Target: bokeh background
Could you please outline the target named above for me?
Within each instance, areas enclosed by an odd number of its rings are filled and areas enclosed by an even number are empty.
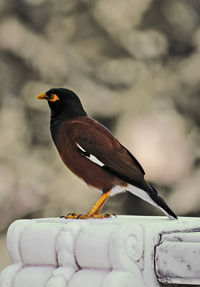
[[[200,216],[200,136],[199,132],[200,120],[200,0],[130,0],[126,1],[116,0],[12,0],[8,1],[0,0],[0,7],[0,226],[0,270],[9,263],[6,249],[5,236],[9,224],[18,218],[27,218],[59,216],[72,211],[82,213],[87,211],[99,196],[68,171],[60,159],[50,137],[49,126],[49,109],[47,103],[35,100],[36,95],[53,87],[67,87],[78,93],[88,114],[100,121],[109,128],[120,141],[124,145],[136,156],[146,171],[146,178],[153,183],[171,207],[178,215],[193,216]],[[132,195],[124,194],[110,199],[105,207],[105,211],[112,211],[121,214],[141,214],[158,215],[159,211]]]

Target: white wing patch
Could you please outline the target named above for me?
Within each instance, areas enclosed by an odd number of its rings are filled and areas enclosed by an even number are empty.
[[[87,158],[98,165],[102,167],[104,166],[104,164],[94,156],[92,155],[91,155],[88,157]]]
[[[81,151],[86,152],[77,142],[76,144]]]
[[[102,167],[105,165],[93,155],[91,154],[88,156],[85,155],[86,159],[87,158],[94,163]],[[87,153],[87,151],[86,151],[77,143],[76,142],[77,147],[82,151],[84,152],[82,153]]]

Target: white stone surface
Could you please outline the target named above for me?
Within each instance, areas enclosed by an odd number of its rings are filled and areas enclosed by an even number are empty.
[[[194,230],[196,231],[187,231],[187,233],[176,233],[166,234],[162,236],[160,242],[156,248],[156,254],[155,258],[156,262],[156,272],[158,276],[160,282],[167,283],[176,283],[191,284],[200,285],[200,231]]]
[[[200,284],[200,218],[179,218],[179,220],[169,220],[165,217],[119,216],[120,217],[109,219],[68,220],[57,218],[26,220],[18,220],[11,225],[8,231],[7,238],[8,251],[13,264],[4,269],[0,275],[0,287],[45,287],[77,287],[81,286],[94,287],[127,287],[160,286],[159,282],[185,284]]]

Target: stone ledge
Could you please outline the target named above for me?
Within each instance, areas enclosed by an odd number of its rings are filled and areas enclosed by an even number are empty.
[[[33,287],[77,287],[81,286],[94,287],[125,287],[160,286],[160,282],[165,283],[188,284],[200,284],[200,266],[199,262],[200,246],[200,218],[182,218],[172,221],[164,217],[128,216],[120,216],[116,218],[99,220],[95,219],[83,220],[68,220],[56,218],[28,220],[16,220],[9,228],[7,236],[8,251],[13,264],[4,269],[0,276],[0,287],[20,287],[24,286]]]

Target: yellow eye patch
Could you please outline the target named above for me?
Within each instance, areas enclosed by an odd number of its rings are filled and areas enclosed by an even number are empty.
[[[57,102],[55,101],[60,100],[58,96],[55,94],[51,94],[48,98],[48,100],[52,102]]]

